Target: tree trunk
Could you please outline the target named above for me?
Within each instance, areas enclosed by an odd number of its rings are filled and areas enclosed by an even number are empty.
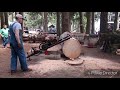
[[[91,32],[93,35],[95,30],[94,25],[94,12],[92,12],[92,28]]]
[[[23,15],[23,12],[19,12],[19,14]]]
[[[15,17],[17,14],[17,12],[15,12]]]
[[[87,18],[87,23],[86,30],[86,34],[90,34],[91,24],[91,12],[87,12],[86,14]]]
[[[15,17],[18,13],[19,15],[19,12],[15,12]]]
[[[57,12],[57,33],[59,37],[60,35],[60,12]]]
[[[40,24],[39,25],[40,29],[43,30],[44,30],[44,12],[40,12],[41,16],[42,23]]]
[[[115,16],[114,25],[114,29],[115,31],[119,29],[119,12],[115,12]]]
[[[79,12],[80,20],[80,32],[83,33],[84,33],[84,29],[83,22],[83,13],[81,12]]]
[[[62,13],[60,11],[60,36],[62,33]]]
[[[0,14],[1,18],[1,28],[3,28],[3,26],[5,23],[5,21],[4,12],[0,12],[1,16]]]
[[[69,26],[70,22],[70,16],[69,12],[62,12],[62,33],[66,32],[67,30],[69,33],[70,29],[70,24]]]
[[[69,19],[70,25],[69,23],[70,30],[69,30],[70,32],[72,28],[73,31],[75,28],[75,21],[73,20],[72,19],[75,13],[76,12],[69,12]]]
[[[101,12],[100,19],[100,33],[106,33],[104,32],[108,31],[108,22],[107,24],[108,20],[108,12]]]
[[[72,21],[72,30],[74,30],[74,21]]]
[[[69,31],[71,31],[71,24],[72,26],[71,18],[73,17],[70,16],[70,12],[68,12],[69,22]]]
[[[12,13],[12,23],[14,19],[13,20],[14,16],[14,13]]]
[[[44,12],[44,31],[47,32],[48,30],[48,18],[47,17],[48,13],[46,12]]]
[[[6,24],[8,28],[9,27],[8,20],[8,12],[4,12],[5,20],[5,26]]]

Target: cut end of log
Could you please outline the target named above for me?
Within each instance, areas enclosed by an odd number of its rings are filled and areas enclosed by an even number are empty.
[[[81,45],[78,40],[74,38],[70,38],[69,40],[65,41],[62,49],[63,49],[63,51],[64,55],[72,60],[73,60],[79,57],[82,49],[81,50]]]

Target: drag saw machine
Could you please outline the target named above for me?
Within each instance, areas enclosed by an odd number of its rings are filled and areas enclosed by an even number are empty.
[[[47,49],[59,44],[64,43],[62,42],[66,41],[72,37],[68,34],[67,36],[63,38],[58,40],[59,41],[53,42],[49,41],[41,43],[40,43],[39,47],[32,47],[31,49],[31,53],[29,55],[27,52],[27,57],[30,61],[30,57],[33,56],[37,56],[41,54],[46,54],[47,53]]]

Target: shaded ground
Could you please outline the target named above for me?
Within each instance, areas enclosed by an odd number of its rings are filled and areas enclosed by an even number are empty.
[[[12,75],[11,76],[9,72],[10,70],[10,50],[9,48],[5,49],[1,48],[1,44],[0,47],[0,78],[78,78],[95,77],[109,77],[107,78],[116,77],[120,77],[120,75],[115,76],[111,75],[103,76],[99,75],[101,76],[96,75],[98,76],[93,75],[91,76],[87,74],[91,73],[86,71],[93,69],[106,70],[116,69],[119,70],[120,68],[120,56],[113,55],[111,54],[107,54],[99,51],[99,49],[95,48],[88,48],[84,47],[83,49],[85,54],[82,56],[81,56],[79,60],[85,60],[85,62],[81,65],[73,66],[66,64],[66,63],[63,59],[57,60],[44,59],[46,58],[42,56],[44,55],[37,56],[33,56],[31,61],[28,61],[29,67],[33,69],[33,71],[24,73],[22,71],[21,73],[19,62],[18,65],[18,72],[16,74]],[[25,43],[25,50],[28,51],[32,45]]]

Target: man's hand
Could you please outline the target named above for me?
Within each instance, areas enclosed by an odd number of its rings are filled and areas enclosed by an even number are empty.
[[[21,43],[18,43],[18,47],[21,48],[22,48],[22,47]]]

